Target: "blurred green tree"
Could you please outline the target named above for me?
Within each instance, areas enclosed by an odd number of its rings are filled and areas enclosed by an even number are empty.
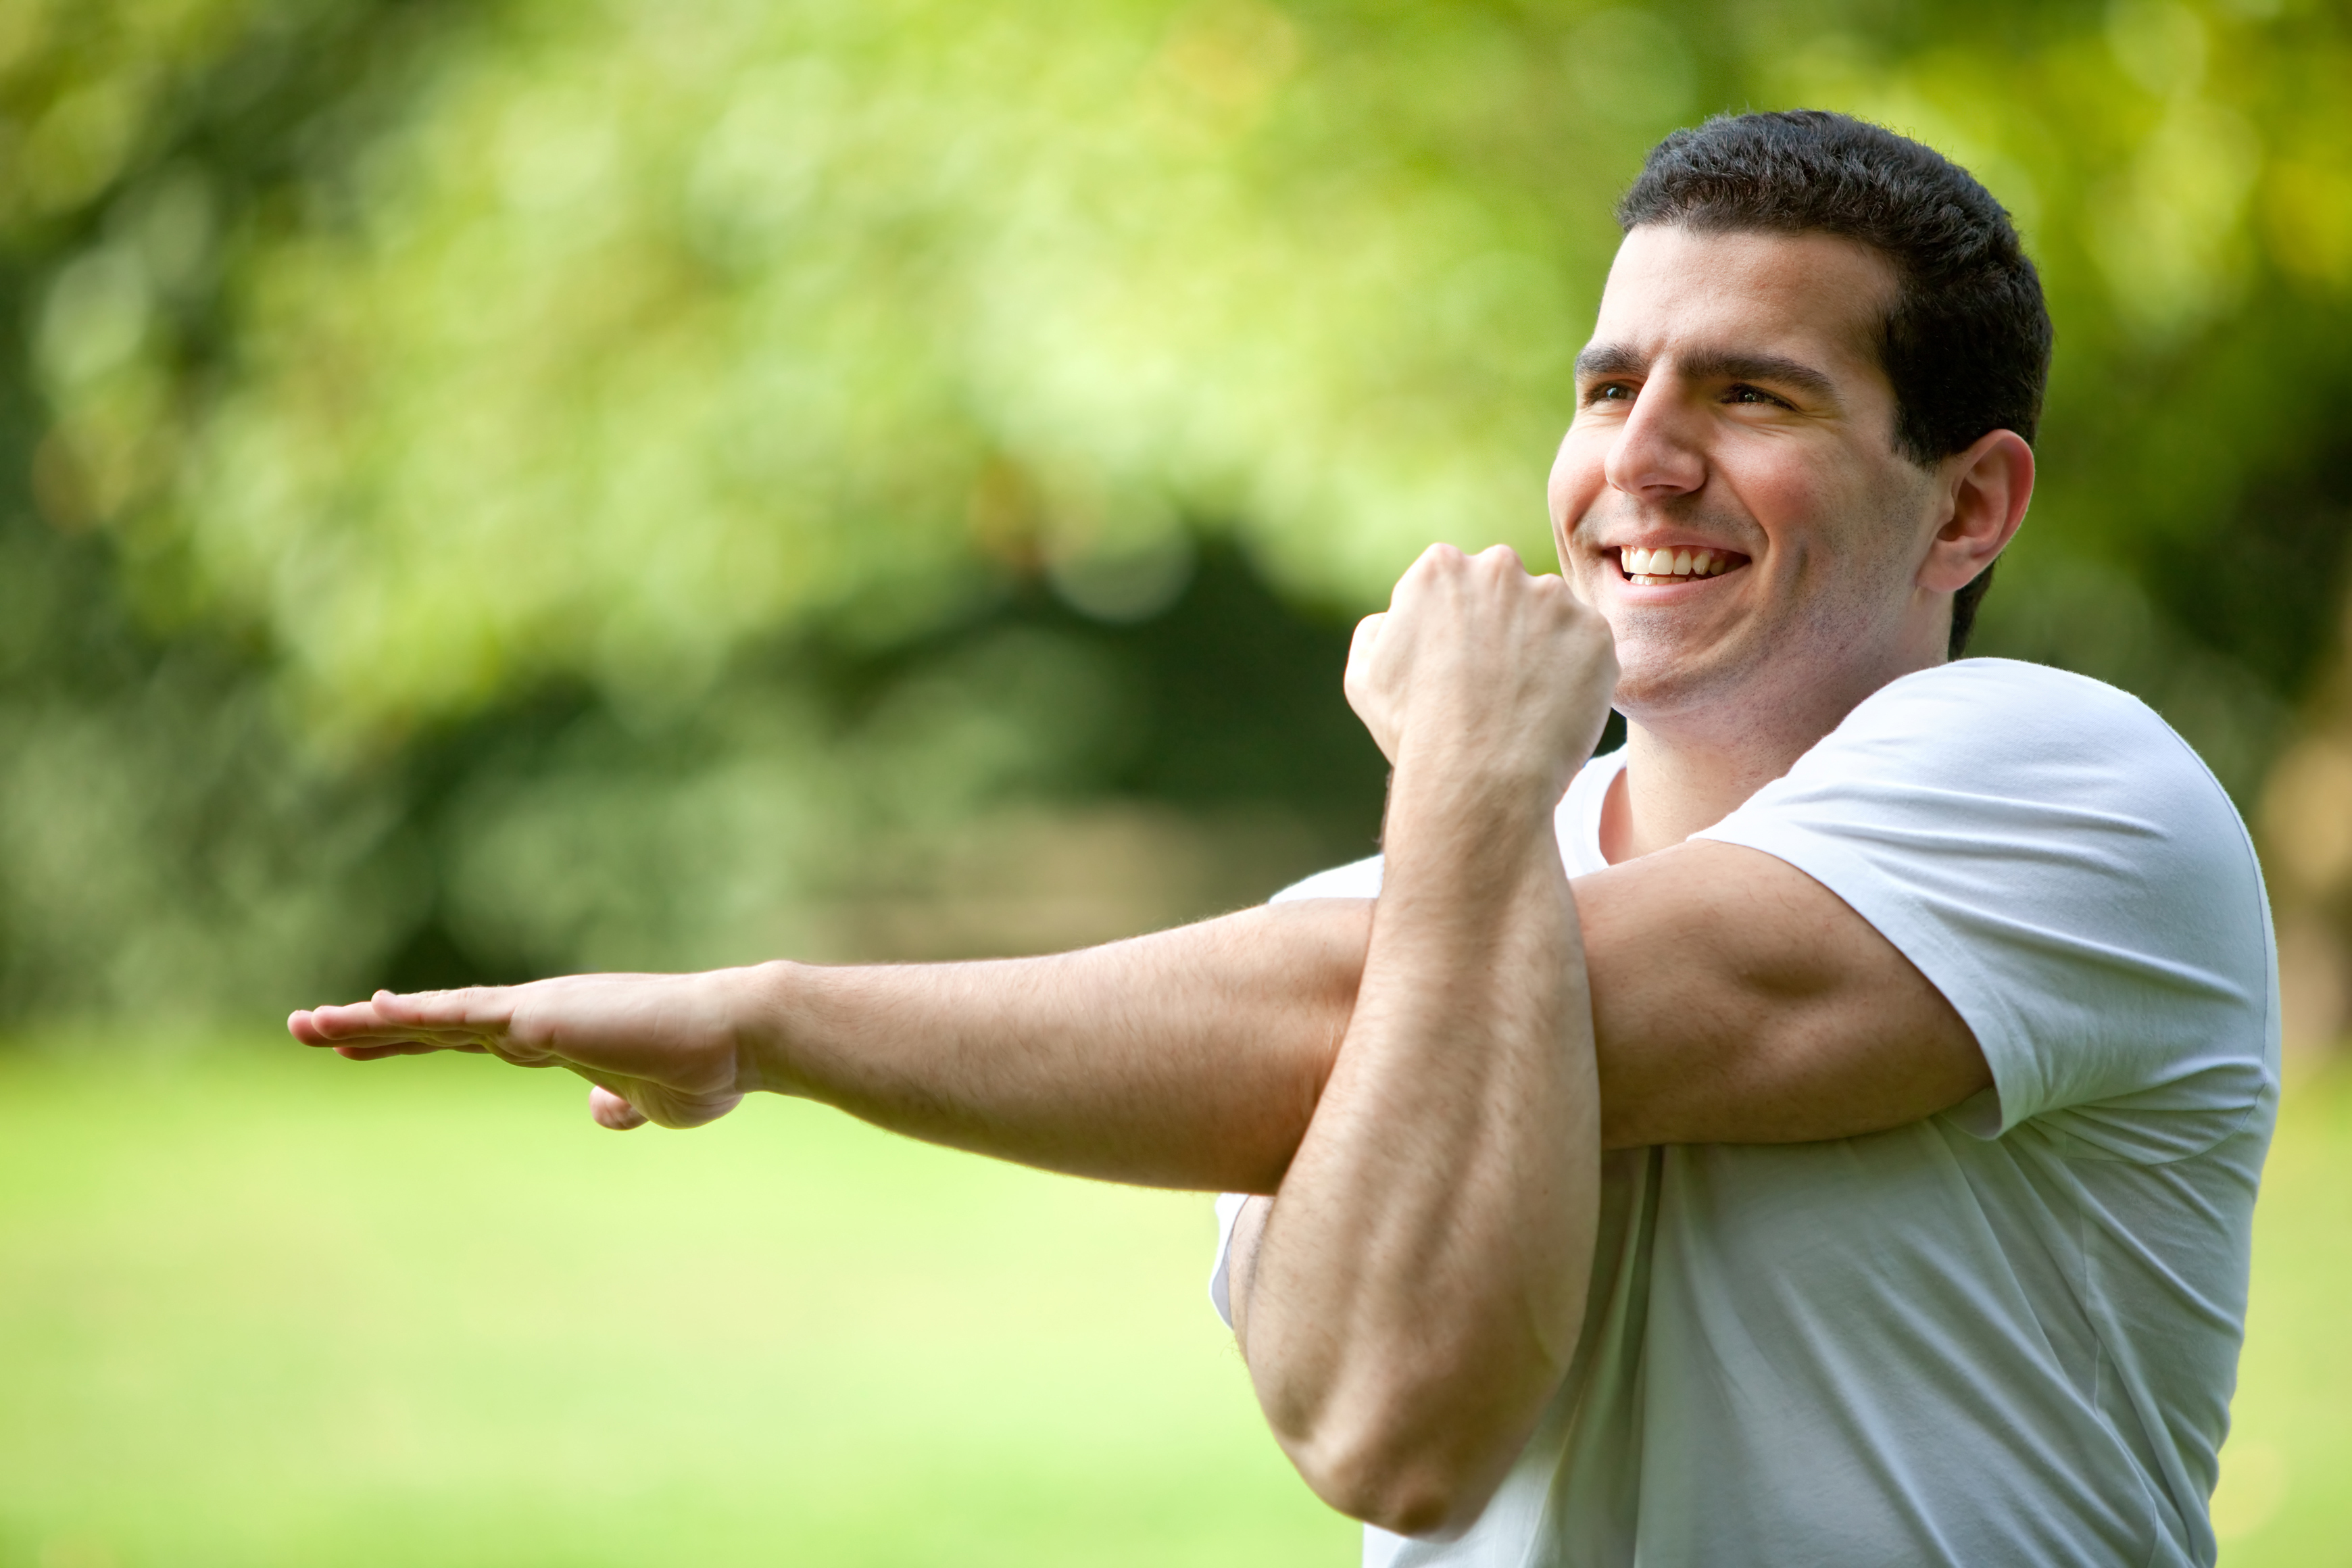
[[[1335,692],[1345,626],[1431,538],[1547,554],[1540,479],[1614,234],[1607,208],[1658,133],[1720,106],[1811,103],[1866,113],[1952,152],[2012,207],[2045,271],[2061,334],[2035,516],[1988,605],[1979,649],[2050,659],[2147,695],[2251,804],[2303,714],[2323,714],[2343,589],[2352,246],[2352,28],[2316,3],[1704,5],[1102,0],[1054,12],[926,0],[444,5],[341,0],[20,1],[0,26],[0,240],[24,337],[0,368],[0,423],[26,500],[4,508],[10,573],[0,872],[7,1005],[100,1007],[173,988],[229,1005],[352,981],[807,953],[971,951],[1084,939],[1261,894],[1285,873],[1368,842],[1380,772]],[[2313,952],[2336,952],[2333,881],[2302,878]]]

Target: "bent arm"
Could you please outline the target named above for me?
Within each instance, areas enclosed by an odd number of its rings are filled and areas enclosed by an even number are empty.
[[[1305,1479],[1340,1510],[1405,1534],[1450,1533],[1475,1520],[1518,1453],[1574,1354],[1591,1266],[1599,1184],[1599,1122],[1591,1017],[1575,905],[1551,837],[1549,801],[1534,801],[1517,825],[1437,805],[1412,788],[1402,765],[1391,808],[1391,854],[1354,1015],[1319,1105],[1269,1214],[1250,1216],[1256,1245],[1237,1294],[1239,1339],[1270,1426]]]
[[[1340,1510],[1402,1533],[1450,1535],[1474,1521],[1507,1473],[1570,1362],[1583,1317],[1599,1202],[1599,1122],[1590,1005],[1574,900],[1557,848],[1552,814],[1569,773],[1597,737],[1617,673],[1606,626],[1557,578],[1529,578],[1507,549],[1469,558],[1436,546],[1402,579],[1390,612],[1360,627],[1347,675],[1349,699],[1395,764],[1386,826],[1387,859],[1353,1014],[1313,1118],[1264,1224],[1249,1272],[1240,1343],[1269,1425],[1305,1480]]]
[[[1602,1142],[1607,1148],[1696,1142],[1798,1142],[1855,1136],[1906,1124],[1951,1107],[1991,1084],[1990,1071],[1965,1021],[1912,963],[1827,888],[1781,860],[1755,849],[1699,840],[1572,880],[1591,1004]],[[1237,1336],[1247,1343],[1262,1244],[1276,1204],[1262,1194],[1244,1206],[1232,1232],[1227,1274]]]

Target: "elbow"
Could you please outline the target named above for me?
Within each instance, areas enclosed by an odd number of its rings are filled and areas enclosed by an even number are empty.
[[[1495,1445],[1435,1440],[1426,1425],[1375,1419],[1352,1424],[1324,1423],[1320,1430],[1281,1439],[1297,1470],[1320,1499],[1340,1512],[1398,1535],[1434,1541],[1455,1541],[1476,1522],[1499,1485],[1513,1455],[1490,1452]]]
[[[1401,1536],[1442,1542],[1456,1541],[1476,1524],[1516,1463],[1557,1389],[1574,1343],[1501,1353],[1486,1335],[1451,1347],[1386,1340],[1335,1367],[1315,1356],[1304,1367],[1266,1342],[1282,1325],[1278,1312],[1269,1323],[1254,1324],[1244,1352],[1268,1426],[1295,1468],[1320,1500],[1350,1517]]]

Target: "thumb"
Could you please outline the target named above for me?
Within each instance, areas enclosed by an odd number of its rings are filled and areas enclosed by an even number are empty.
[[[1342,681],[1343,695],[1392,767],[1396,762],[1396,750],[1391,705],[1381,689],[1383,684],[1372,667],[1389,615],[1380,612],[1363,617],[1354,632]]]
[[[591,1116],[599,1125],[613,1131],[628,1131],[646,1124],[649,1119],[625,1097],[601,1086],[592,1086],[589,1098]]]

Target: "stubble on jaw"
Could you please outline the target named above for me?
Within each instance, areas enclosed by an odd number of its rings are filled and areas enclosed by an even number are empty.
[[[1752,657],[1724,661],[1714,648],[1691,647],[1693,606],[1628,605],[1619,594],[1592,592],[1591,579],[1619,579],[1618,565],[1609,553],[1584,546],[1580,540],[1624,516],[1673,523],[1749,557],[1738,574],[1758,570],[1762,548],[1756,525],[1744,515],[1685,497],[1664,506],[1644,507],[1614,495],[1605,497],[1570,526],[1562,556],[1575,575],[1588,580],[1583,596],[1601,609],[1612,626],[1621,669],[1613,705],[1632,721],[1644,723],[1707,701],[1722,688],[1734,687],[1756,661]],[[1737,625],[1716,620],[1719,612],[1696,611],[1727,630]]]
[[[1684,732],[1721,743],[1780,731],[1809,746],[1883,681],[1881,651],[1893,644],[1907,599],[1912,551],[1860,547],[1831,553],[1821,538],[1788,543],[1769,540],[1747,515],[1701,504],[1671,505],[1650,512],[1749,555],[1737,574],[1769,574],[1767,580],[1738,584],[1717,579],[1748,601],[1745,607],[1629,604],[1614,595],[1598,600],[1615,633],[1621,674],[1613,705],[1633,722],[1659,734]],[[1855,499],[1875,515],[1845,534],[1853,543],[1911,536],[1920,528],[1922,497],[1908,484],[1901,491]],[[1580,573],[1614,573],[1607,555],[1576,546],[1577,536],[1612,521],[1603,500],[1570,527],[1571,555]],[[1803,552],[1791,563],[1785,551]]]

